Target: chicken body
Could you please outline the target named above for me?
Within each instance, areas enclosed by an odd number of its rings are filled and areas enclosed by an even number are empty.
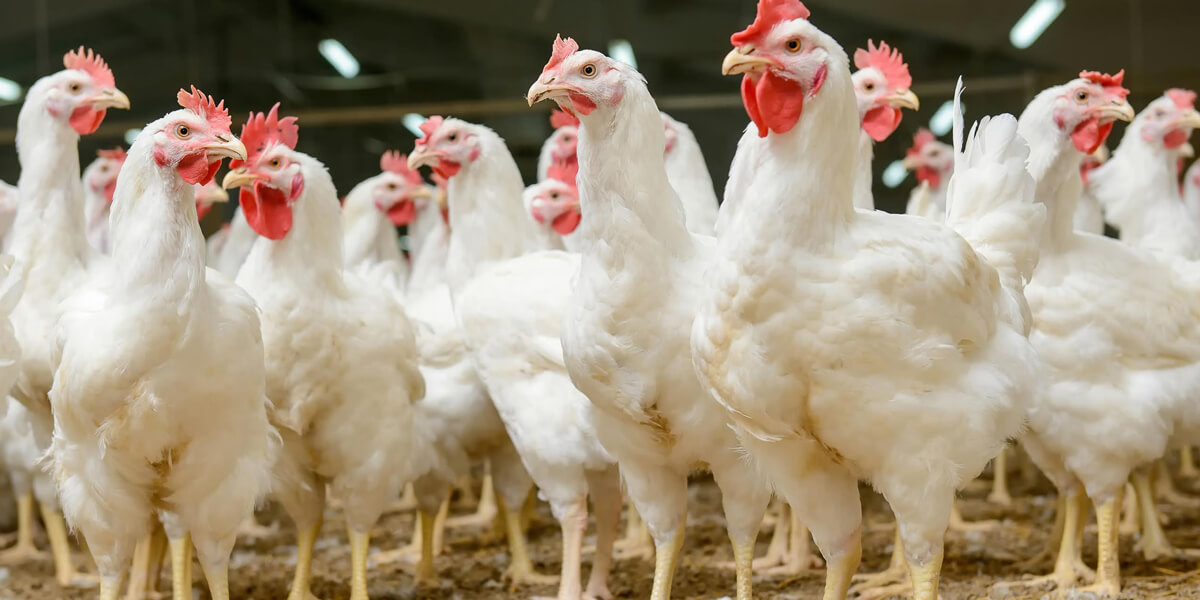
[[[699,144],[689,126],[664,113],[660,114],[665,128],[665,163],[668,180],[682,203],[688,231],[702,235],[713,235],[718,214],[718,199]]]
[[[725,59],[730,72],[751,73],[742,90],[754,89],[754,77],[779,77],[770,69],[787,68],[805,101],[797,122],[787,127],[765,112],[745,134],[738,149],[752,157],[753,171],[741,171],[739,209],[718,237],[717,258],[705,278],[707,288],[691,344],[699,374],[728,412],[746,449],[810,529],[827,562],[826,598],[842,597],[859,562],[861,513],[856,479],[865,479],[885,495],[898,520],[916,599],[936,598],[944,537],[956,488],[977,475],[1020,428],[1038,365],[1027,339],[1020,282],[1037,258],[1028,227],[1040,221],[1023,168],[1025,148],[1015,133],[1015,120],[1008,115],[983,124],[969,142],[964,160],[977,164],[976,176],[963,181],[962,217],[951,221],[961,233],[925,219],[855,210],[852,200],[858,129],[847,56],[835,42],[801,17],[750,28],[758,32]],[[786,57],[784,45],[794,38],[810,51]]]
[[[397,174],[385,171],[358,184],[347,194],[341,215],[344,243],[344,263],[347,268],[369,265],[385,265],[393,271],[393,276],[406,286],[409,278],[410,264],[400,246],[396,225],[407,225],[412,222],[418,212],[412,204],[402,204],[400,200],[388,197],[389,186],[397,195],[404,180]],[[398,216],[404,207],[408,209],[409,216]],[[395,219],[389,218],[394,207],[398,215]]]
[[[322,519],[326,484],[344,509],[352,543],[353,599],[366,599],[366,553],[370,528],[414,474],[413,406],[424,394],[424,382],[417,368],[415,335],[402,307],[382,287],[344,270],[341,254],[342,240],[336,191],[326,169],[318,160],[275,143],[249,165],[251,180],[259,179],[289,194],[292,226],[281,239],[258,238],[238,275],[237,284],[251,294],[262,312],[268,395],[273,402],[272,421],[280,430],[285,444],[275,471],[274,495],[297,524],[308,557]],[[298,577],[292,593],[306,595],[309,582]],[[285,178],[265,163],[276,159],[282,162]],[[247,176],[238,168],[225,181]],[[293,176],[299,178],[302,191],[294,187]],[[297,564],[298,572],[309,565]]]
[[[589,595],[607,595],[607,572],[620,504],[619,486],[614,462],[596,438],[593,410],[585,397],[571,383],[563,360],[560,339],[570,292],[570,280],[578,268],[578,257],[559,251],[543,251],[546,241],[523,208],[520,174],[503,141],[491,129],[453,119],[428,123],[427,133],[410,156],[410,165],[432,163],[441,171],[454,164],[448,187],[451,241],[447,269],[450,290],[461,331],[483,381],[526,468],[563,529],[563,566],[559,597],[576,599],[583,591],[578,570],[583,533],[587,523],[587,498],[590,493],[596,506],[598,533],[596,559],[587,589]],[[497,478],[498,494],[508,508],[509,531],[514,530],[516,515],[511,512],[524,498],[508,496]],[[518,571],[515,578],[529,580],[531,573]],[[514,564],[515,569],[527,570],[530,566]]]
[[[111,222],[113,262],[67,301],[57,334],[55,384],[50,393],[54,417],[53,457],[55,478],[68,520],[88,541],[101,576],[101,599],[113,598],[136,541],[149,532],[150,518],[157,510],[174,547],[182,547],[190,533],[214,598],[228,599],[227,566],[237,531],[268,487],[275,435],[268,423],[261,333],[253,299],[225,277],[204,268],[204,241],[197,221],[193,188],[175,167],[189,155],[210,165],[224,156],[244,156],[244,149],[222,124],[213,124],[192,110],[178,110],[148,125],[131,148],[116,190]],[[180,127],[189,131],[188,139],[175,139]]]

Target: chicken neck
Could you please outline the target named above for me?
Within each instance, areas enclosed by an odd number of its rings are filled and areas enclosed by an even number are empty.
[[[1075,148],[1069,136],[1055,126],[1052,114],[1055,88],[1044,91],[1029,104],[1019,118],[1018,132],[1028,143],[1030,152],[1027,164],[1030,174],[1036,183],[1035,200],[1046,205],[1046,217],[1040,241],[1043,252],[1062,247],[1074,238],[1074,217],[1079,197],[1082,191],[1082,181],[1079,168],[1084,154]]]
[[[1141,238],[1156,235],[1156,224],[1169,225],[1175,220],[1187,218],[1181,207],[1181,198],[1177,176],[1176,156],[1161,145],[1146,141],[1141,135],[1139,123],[1133,123],[1127,130],[1110,160],[1089,173],[1089,190],[1104,208],[1106,220],[1120,229],[1122,239],[1136,245]]]
[[[873,181],[872,170],[874,142],[865,131],[860,131],[858,143],[858,157],[855,169],[854,192],[854,206],[859,209],[874,210],[874,204],[872,186]]]

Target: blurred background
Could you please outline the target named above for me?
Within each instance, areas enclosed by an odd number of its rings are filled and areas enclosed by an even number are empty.
[[[444,114],[484,123],[504,137],[531,183],[538,149],[550,132],[547,105],[528,109],[522,96],[546,63],[555,33],[573,36],[582,44],[637,63],[662,109],[690,125],[699,140],[720,195],[738,137],[748,121],[739,101],[737,80],[719,75],[729,36],[754,20],[755,0],[4,0],[0,17],[0,179],[15,183],[19,171],[13,140],[23,91],[39,77],[60,69],[62,53],[81,44],[95,49],[111,64],[119,87],[132,99],[132,111],[111,111],[101,130],[81,141],[81,161],[85,166],[97,149],[123,145],[132,130],[174,108],[175,91],[192,83],[227,102],[237,131],[249,110],[265,110],[279,100],[285,113],[300,116],[302,149],[326,162],[341,193],[379,170],[379,155],[386,149],[412,150],[412,127],[423,115]],[[1200,55],[1194,43],[1200,18],[1200,0],[807,0],[813,22],[840,41],[850,54],[870,39],[887,41],[904,52],[922,105],[919,113],[906,112],[898,132],[875,148],[875,197],[878,208],[901,213],[915,179],[896,167],[918,126],[931,126],[937,134],[949,131],[949,110],[939,111],[950,98],[957,75],[965,76],[967,117],[1020,110],[1039,89],[1071,79],[1083,68],[1113,72],[1125,68],[1133,105],[1139,109],[1170,87],[1200,88]],[[228,217],[233,205],[205,220],[210,228]]]

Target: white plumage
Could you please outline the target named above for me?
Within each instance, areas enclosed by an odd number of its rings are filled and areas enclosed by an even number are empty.
[[[700,146],[690,128],[684,123],[663,112],[661,116],[665,130],[665,164],[668,181],[682,202],[687,230],[697,234],[710,235],[714,233],[718,210],[718,200]]]

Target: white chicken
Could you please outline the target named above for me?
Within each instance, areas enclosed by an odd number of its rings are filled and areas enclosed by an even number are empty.
[[[557,38],[549,61],[526,95],[530,104],[549,98],[580,117],[578,183],[584,219],[578,231],[583,258],[564,321],[562,349],[572,380],[594,405],[596,435],[618,462],[628,493],[655,540],[656,562],[652,598],[668,598],[687,520],[687,475],[699,465],[710,468],[719,487],[737,565],[737,598],[747,600],[751,594],[751,567],[755,538],[771,494],[754,470],[747,468],[722,409],[707,399],[691,365],[688,341],[705,265],[712,260],[712,237],[693,234],[686,227],[683,206],[667,178],[659,112],[641,75],[632,67],[591,50],[580,50],[574,40]]]
[[[7,238],[15,219],[19,200],[18,188],[3,181],[0,181],[0,242],[4,242]]]
[[[553,132],[544,142],[540,151],[537,167],[537,181],[541,182],[550,177],[549,172],[552,165],[556,163],[562,164],[577,171],[578,118],[574,114],[560,110],[554,110],[550,116],[550,122]]]
[[[729,415],[744,447],[810,529],[827,563],[825,598],[843,598],[861,555],[861,511],[857,480],[865,479],[882,492],[897,517],[916,600],[937,598],[945,534],[956,489],[978,474],[1020,428],[1037,370],[1037,358],[1024,335],[1028,325],[1020,286],[1038,257],[1034,232],[1043,218],[1023,166],[1026,152],[1011,115],[981,121],[968,140],[950,191],[949,227],[914,217],[854,210],[853,193],[859,126],[848,59],[839,44],[806,20],[810,12],[797,0],[760,0],[754,24],[731,38],[735,48],[725,57],[723,72],[743,75],[743,100],[752,121],[735,156],[730,183],[741,204],[717,239],[717,259],[704,278],[707,289],[691,340],[697,372]],[[961,137],[961,114],[956,116],[956,137]]]
[[[240,204],[235,210],[230,222],[222,226],[220,230],[207,240],[206,261],[208,265],[231,279],[235,278],[257,238],[257,234],[247,221]]]
[[[548,242],[523,208],[521,175],[503,140],[490,129],[455,119],[430,118],[422,127],[425,134],[409,157],[410,166],[429,165],[448,179],[451,242],[447,276],[457,318],[482,379],[525,466],[559,522],[564,536],[559,599],[609,596],[607,581],[620,507],[620,487],[615,463],[596,438],[594,412],[588,401],[571,383],[563,359],[560,338],[570,293],[570,281],[580,265],[578,256],[559,251],[541,251]],[[581,583],[580,561],[589,493],[593,498],[597,521],[597,540],[592,571],[585,591]],[[539,581],[527,559],[514,549],[511,577],[518,582]],[[497,475],[497,493],[505,504],[509,532],[519,527],[519,515],[515,512],[523,498],[507,496]]]
[[[10,394],[28,409],[33,435],[42,453],[50,446],[53,424],[48,395],[55,372],[51,361],[55,326],[62,312],[61,301],[82,286],[90,270],[97,268],[99,256],[87,243],[84,229],[83,190],[79,169],[78,143],[80,136],[96,131],[109,108],[129,108],[128,98],[116,88],[113,74],[101,57],[82,48],[64,55],[64,70],[40,79],[28,90],[17,121],[17,148],[22,170],[19,181],[20,210],[6,239],[6,251],[16,258],[15,270],[25,279],[24,293],[12,313],[12,321],[22,350],[18,379]],[[60,585],[92,585],[95,581],[77,576],[71,558],[67,533],[56,498],[42,498],[41,511],[55,561],[56,579]]]
[[[1105,228],[1105,221],[1103,209],[1099,201],[1089,190],[1088,179],[1092,171],[1106,162],[1110,156],[1106,146],[1102,145],[1093,152],[1084,156],[1080,166],[1080,173],[1083,184],[1081,195],[1077,205],[1074,217],[1074,227],[1079,231],[1103,236]]]
[[[575,252],[579,251],[579,238],[574,234],[582,218],[575,180],[579,163],[573,159],[569,162],[557,161],[548,169],[547,178],[526,188],[522,196],[525,207],[531,218],[544,229],[544,234],[550,237],[554,248]]]
[[[413,404],[424,396],[424,382],[418,371],[415,335],[402,307],[384,288],[344,269],[342,257],[342,235],[338,198],[331,178],[320,161],[294,150],[299,135],[295,117],[278,118],[278,103],[267,114],[253,113],[240,132],[250,151],[244,161],[233,161],[223,187],[241,187],[240,201],[250,224],[260,236],[238,274],[236,283],[252,295],[261,310],[269,396],[273,404],[272,421],[282,434],[283,448],[275,470],[274,496],[297,524],[299,554],[291,597],[308,598],[313,547],[322,523],[326,485],[345,513],[352,551],[351,599],[367,599],[367,558],[370,529],[414,472]]]
[[[718,214],[718,200],[699,144],[689,126],[662,112],[661,116],[664,127],[665,161],[668,180],[682,202],[687,229],[696,234],[713,235]]]
[[[119,178],[111,211],[111,268],[98,271],[65,302],[56,337],[54,383],[49,395],[54,415],[54,435],[50,453],[63,508],[71,524],[84,535],[100,574],[100,600],[114,600],[136,542],[150,532],[151,516],[157,511],[170,540],[177,592],[191,581],[180,577],[190,565],[189,550],[192,539],[214,600],[229,600],[227,569],[238,528],[268,487],[276,435],[268,423],[261,331],[253,300],[226,278],[204,268],[204,241],[196,216],[193,184],[210,181],[224,157],[245,159],[245,146],[229,132],[230,119],[224,107],[194,89],[177,94],[181,108],[147,125],[133,143]]]
[[[109,241],[108,236],[108,217],[118,174],[126,156],[124,148],[119,147],[111,150],[100,150],[98,156],[83,172],[85,227],[88,242],[99,252],[107,254]]]
[[[1047,206],[1048,220],[1041,232],[1042,257],[1026,290],[1035,326],[1030,338],[1045,363],[1045,380],[1029,412],[1029,430],[1021,441],[1031,457],[1057,487],[1065,513],[1061,543],[1053,575],[1047,576],[1065,594],[1087,570],[1082,564],[1080,548],[1089,497],[1097,508],[1099,557],[1095,583],[1084,591],[1113,598],[1121,591],[1117,525],[1124,487],[1133,469],[1162,457],[1182,402],[1194,400],[1200,376],[1200,310],[1194,285],[1187,285],[1160,261],[1111,239],[1074,229],[1075,205],[1081,193],[1080,160],[1104,143],[1115,119],[1130,120],[1135,115],[1126,100],[1122,71],[1114,76],[1084,71],[1078,79],[1039,92],[1020,117],[1020,133],[1030,144],[1029,170],[1037,184],[1037,200]]]
[[[341,219],[344,241],[344,261],[346,268],[381,264],[391,269],[397,280],[407,285],[409,274],[409,262],[401,249],[396,227],[404,226],[412,227],[423,207],[416,203],[430,204],[432,194],[417,172],[407,169],[406,157],[392,150],[382,155],[380,163],[381,172],[359,183],[347,194],[342,210]],[[417,243],[416,239],[410,236],[410,242]]]
[[[947,189],[953,172],[954,162],[954,148],[948,144],[938,141],[932,131],[921,127],[913,137],[913,145],[906,152],[903,164],[906,169],[914,171],[918,186],[911,192],[906,208],[906,214],[924,217],[939,222],[945,220]]]
[[[22,277],[12,269],[14,261],[12,255],[0,255],[0,360],[0,392],[6,392],[0,399],[0,464],[8,477],[17,502],[17,521],[18,527],[16,544],[0,553],[0,564],[22,563],[40,556],[33,542],[33,513],[35,497],[52,504],[55,492],[50,478],[42,469],[38,468],[41,450],[33,436],[28,410],[21,404],[7,397],[6,391],[11,388],[17,377],[21,352],[9,317],[21,295],[23,287]]]
[[[857,70],[852,76],[861,127],[859,142],[858,161],[855,172],[854,204],[857,209],[875,210],[872,187],[872,168],[874,144],[886,140],[898,127],[902,118],[902,109],[919,110],[919,98],[911,92],[912,78],[901,53],[882,40],[877,48],[872,40],[868,40],[867,49],[858,48],[854,55],[854,63]]]

